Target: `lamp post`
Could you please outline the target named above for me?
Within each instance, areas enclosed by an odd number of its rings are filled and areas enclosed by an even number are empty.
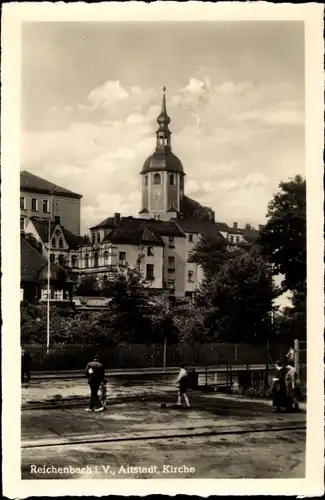
[[[49,202],[50,206],[49,207],[48,230],[48,251],[47,262],[48,266],[47,267],[47,339],[46,346],[47,352],[49,352],[50,344],[50,266],[51,262],[50,258],[51,242],[51,221],[54,211],[54,200],[53,196],[55,188],[54,186],[51,193],[51,198]]]

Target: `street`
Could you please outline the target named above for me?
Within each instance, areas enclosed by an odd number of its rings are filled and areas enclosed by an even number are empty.
[[[289,414],[275,414],[269,403],[241,400],[212,393],[191,393],[192,410],[179,410],[174,408],[175,394],[170,392],[151,401],[144,398],[122,402],[111,402],[104,413],[88,413],[80,406],[66,408],[22,410],[22,479],[46,479],[108,478],[192,477],[199,478],[300,478],[304,476],[305,458],[305,413]],[[160,407],[162,399],[168,404],[166,409]]]

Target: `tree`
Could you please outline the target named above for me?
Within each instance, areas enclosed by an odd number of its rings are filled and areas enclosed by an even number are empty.
[[[75,289],[74,292],[75,295],[86,296],[97,296],[101,293],[100,292],[99,286],[95,275],[91,274],[87,274],[87,275],[81,277],[78,284]]]
[[[203,237],[196,245],[190,257],[190,261],[197,264],[201,266],[203,270],[206,277],[209,277],[216,274],[220,268],[224,263],[231,255],[228,249],[229,244],[225,239],[218,237]]]
[[[252,246],[248,250],[240,248],[230,254],[215,272],[205,279],[196,298],[197,307],[206,309],[203,325],[204,330],[208,332],[208,338],[227,342],[257,342],[265,340],[268,334],[269,322],[269,313],[272,307],[272,301],[276,294],[272,281],[272,274],[271,267],[259,253],[258,249]]]
[[[101,318],[100,322],[112,328],[116,335],[118,335],[121,341],[140,342],[151,341],[151,334],[150,305],[148,308],[148,285],[142,277],[139,267],[122,270],[117,270],[113,279],[107,282],[107,287],[105,294],[111,299],[108,306],[107,312]]]
[[[282,290],[284,292],[288,290],[300,292],[304,290],[306,281],[306,181],[300,176],[296,176],[294,179],[287,182],[281,182],[279,186],[280,190],[269,203],[267,216],[268,220],[260,235],[260,243],[263,253],[268,256],[269,260],[273,265],[273,271],[275,275],[283,275]]]

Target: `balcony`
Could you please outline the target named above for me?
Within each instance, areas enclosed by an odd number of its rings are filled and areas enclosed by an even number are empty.
[[[168,273],[173,273],[177,270],[175,268],[168,268]]]
[[[146,277],[146,281],[154,281],[155,279],[156,278],[152,275],[147,275]]]
[[[119,260],[118,263],[119,266],[126,266],[127,265],[127,261],[125,260]]]

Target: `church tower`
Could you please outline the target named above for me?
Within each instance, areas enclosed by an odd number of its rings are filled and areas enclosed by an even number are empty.
[[[166,105],[165,86],[163,89],[162,108],[157,120],[159,126],[156,135],[156,147],[154,153],[145,161],[141,172],[142,182],[142,209],[139,214],[143,218],[153,218],[161,220],[168,220],[180,213],[182,200],[184,195],[184,173],[182,163],[171,151],[171,133],[169,129],[170,119],[167,113]]]

